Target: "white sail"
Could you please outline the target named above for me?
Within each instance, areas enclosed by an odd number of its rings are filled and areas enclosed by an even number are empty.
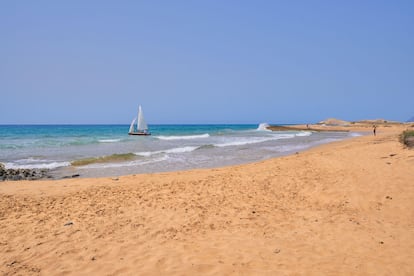
[[[146,135],[144,136],[151,135],[151,134],[148,130],[148,126],[146,122],[145,121],[143,113],[141,106],[139,106],[137,119],[135,117],[131,123],[128,134],[131,135]],[[135,128],[135,124],[136,122],[136,126]]]
[[[136,120],[136,118],[134,118],[130,125],[129,132],[130,133],[134,132],[134,124]]]
[[[146,123],[144,118],[143,113],[141,106],[139,106],[138,118],[137,127],[137,131],[147,131],[148,129],[147,123]]]

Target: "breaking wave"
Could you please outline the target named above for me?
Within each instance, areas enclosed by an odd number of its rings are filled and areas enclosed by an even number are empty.
[[[185,147],[181,147],[164,150],[155,151],[145,152],[138,152],[134,154],[136,155],[146,157],[147,157],[158,154],[167,153],[180,153],[191,152],[197,149],[199,147],[193,146],[187,146]]]
[[[129,160],[134,158],[135,155],[132,153],[124,153],[122,154],[114,154],[105,156],[95,157],[85,158],[77,160],[71,162],[71,165],[76,166],[83,166],[88,165],[94,163],[99,163],[116,162],[120,162]]]
[[[119,142],[122,140],[120,139],[102,139],[98,140],[98,142],[103,143],[112,143]]]
[[[6,162],[2,164],[4,164],[6,169],[53,169],[61,167],[70,166],[70,162],[64,162],[48,160],[38,160],[31,158],[27,158],[29,159],[25,159],[17,160],[13,162]]]
[[[312,135],[312,132],[308,131],[304,131],[300,132],[296,134],[295,135],[295,136],[302,137],[306,137]]]
[[[164,156],[162,157],[156,158],[149,160],[136,160],[128,162],[116,163],[97,163],[84,166],[81,168],[88,169],[94,169],[113,168],[120,168],[125,167],[138,166],[150,164],[164,161],[168,159],[168,156]]]
[[[157,138],[161,140],[185,140],[198,139],[207,138],[211,136],[207,133],[198,135],[193,135],[175,136],[158,136],[154,137]]]
[[[257,131],[272,131],[268,129],[267,129],[270,125],[267,123],[260,123],[257,129]]]
[[[219,147],[238,146],[261,143],[268,141],[284,139],[289,139],[295,137],[295,135],[291,134],[279,134],[270,137],[264,138],[248,138],[238,139],[236,140],[223,143],[214,144],[214,146]]]

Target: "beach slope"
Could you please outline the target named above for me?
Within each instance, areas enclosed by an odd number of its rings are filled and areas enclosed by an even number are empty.
[[[153,275],[414,275],[414,150],[405,148],[398,140],[398,132],[385,132],[375,136],[365,136],[321,146],[295,155],[244,165],[223,168],[167,173],[127,176],[115,178],[6,182],[0,183],[0,275],[45,275],[118,275],[128,274]]]

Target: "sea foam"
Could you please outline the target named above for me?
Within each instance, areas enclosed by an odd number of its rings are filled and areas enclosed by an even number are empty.
[[[221,143],[214,144],[214,146],[219,147],[240,146],[261,143],[274,140],[286,139],[290,139],[296,136],[292,134],[277,134],[275,135],[270,136],[272,137],[260,138],[242,138],[232,139],[232,141]]]
[[[101,140],[97,140],[101,143],[112,143],[119,142],[122,140],[120,139],[99,139]]]
[[[181,153],[190,152],[195,150],[199,147],[191,146],[184,146],[186,147],[181,147],[163,150],[146,152],[138,152],[134,154],[140,156],[148,157],[153,155],[167,153],[165,154],[172,153]]]
[[[185,140],[198,139],[207,138],[211,136],[207,133],[204,134],[196,135],[192,135],[174,136],[155,136],[155,138],[162,140]]]
[[[299,137],[306,137],[312,135],[312,132],[308,131],[302,131],[296,134],[295,135]]]
[[[93,169],[114,168],[119,168],[128,167],[139,166],[160,162],[165,161],[169,158],[167,156],[163,156],[163,157],[156,158],[149,160],[136,160],[127,162],[113,163],[98,163],[82,166],[83,169]]]
[[[70,166],[70,162],[66,162],[48,161],[50,162],[45,161],[44,163],[27,163],[23,164],[23,162],[17,162],[19,161],[15,162],[5,162],[4,164],[6,169],[53,169],[61,167]]]

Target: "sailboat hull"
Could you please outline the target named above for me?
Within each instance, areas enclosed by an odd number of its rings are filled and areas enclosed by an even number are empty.
[[[128,135],[135,135],[144,136],[148,136],[152,134],[150,133],[146,132],[148,133],[142,132],[129,132]]]

